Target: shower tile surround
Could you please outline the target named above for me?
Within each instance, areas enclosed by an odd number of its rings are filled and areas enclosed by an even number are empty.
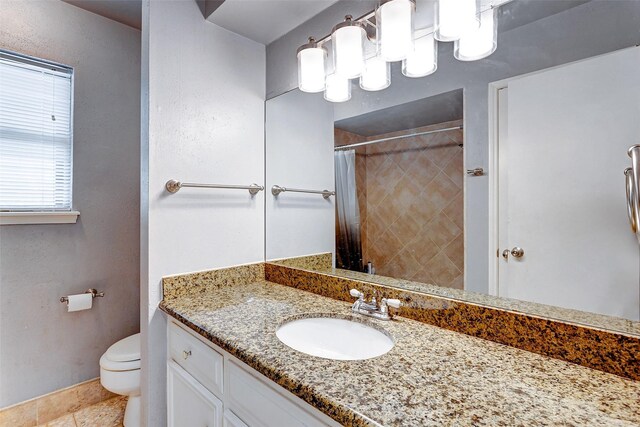
[[[164,298],[160,306],[162,310],[342,424],[348,426],[381,425],[441,425],[445,423],[503,425],[597,424],[636,425],[640,420],[640,408],[636,405],[640,390],[638,382],[450,331],[427,323],[439,315],[464,332],[470,330],[459,323],[471,320],[446,314],[458,310],[462,304],[434,296],[421,295],[375,286],[386,295],[410,298],[409,306],[395,321],[378,323],[396,338],[396,346],[388,354],[369,360],[348,362],[320,359],[296,352],[278,341],[275,335],[277,325],[288,319],[319,313],[348,318],[353,317],[345,300],[350,286],[369,292],[375,285],[302,269],[299,267],[330,268],[330,258],[324,255],[319,258],[307,257],[264,264],[256,264],[163,278]],[[496,318],[503,318],[500,327],[502,331],[513,326],[527,339],[540,338],[537,323],[514,322],[514,313],[498,310],[486,311],[478,310],[473,326],[481,330],[497,327]],[[606,342],[617,363],[638,364],[638,360],[628,360],[628,352],[637,354],[639,340],[607,339],[604,335],[615,335],[599,331],[598,338]],[[562,331],[547,319],[545,340],[563,339]],[[531,337],[527,337],[526,327],[532,327]],[[588,339],[577,334],[571,340]],[[585,359],[593,360],[592,354],[585,353]],[[370,382],[380,380],[380,386]],[[580,345],[577,350],[588,350]]]
[[[356,149],[356,182],[361,220],[361,234],[363,263],[373,262],[377,274],[462,289],[463,285],[464,257],[463,216],[463,149],[458,145],[463,143],[463,130],[453,130],[444,132],[390,141]],[[335,145],[343,145],[418,132],[461,126],[462,120],[367,137],[336,128],[334,134]]]

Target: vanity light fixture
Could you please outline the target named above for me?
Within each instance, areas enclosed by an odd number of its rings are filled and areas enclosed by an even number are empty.
[[[464,36],[454,43],[454,57],[459,60],[464,61],[472,61],[485,58],[492,54],[497,48],[497,8],[491,8],[481,13],[481,24],[478,29]]]
[[[387,88],[390,84],[390,64],[377,55],[370,58],[365,61],[365,67],[359,82],[361,89],[369,91],[378,91]]]
[[[364,46],[366,35],[366,31],[362,22],[353,21],[351,15],[346,15],[345,20],[334,27],[331,36],[333,44],[333,54],[335,73],[349,79],[356,78],[361,75],[364,68]]]
[[[324,98],[328,101],[335,102],[344,102],[350,100],[351,96],[351,81],[347,78],[334,73],[326,76],[326,86],[324,94]]]
[[[299,90],[306,92],[324,92],[324,99],[333,102],[344,102],[351,99],[351,79],[358,78],[362,90],[375,91],[384,89],[390,85],[390,62],[402,61],[402,72],[405,76],[413,78],[428,76],[437,70],[438,50],[438,41],[454,41],[454,57],[462,61],[472,61],[482,59],[492,54],[497,48],[497,28],[498,6],[485,4],[486,11],[480,9],[480,0],[434,0],[434,27],[414,30],[414,18],[417,0],[378,0],[377,8],[355,19],[350,15],[345,16],[345,20],[334,27],[331,33],[317,40],[310,36],[309,41],[297,49]],[[332,42],[332,66],[327,64],[327,50],[324,44]],[[506,0],[490,0],[501,4]]]
[[[435,72],[437,68],[437,43],[433,31],[419,37],[417,36],[414,42],[414,49],[403,62],[402,67],[402,74],[408,77],[417,78],[426,76]]]
[[[377,35],[378,53],[382,58],[388,62],[400,61],[404,59],[410,54],[413,49],[413,37],[415,6],[415,0],[381,0],[375,12]]]
[[[435,38],[440,41],[448,42],[457,40],[466,34],[471,32],[480,26],[480,21],[478,14],[480,11],[480,0],[436,0],[435,7]]]
[[[326,63],[327,51],[324,47],[320,46],[313,37],[309,37],[308,43],[303,45],[297,50],[298,69],[298,84],[301,91],[313,93],[322,92],[325,88]]]

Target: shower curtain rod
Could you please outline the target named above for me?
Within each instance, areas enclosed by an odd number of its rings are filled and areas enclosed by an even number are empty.
[[[388,141],[424,135],[441,132],[455,130],[459,130],[463,129],[463,125],[454,127],[414,133],[405,135],[401,135],[392,137],[383,138],[375,140],[345,145],[337,146],[334,149],[334,151],[348,150],[349,149]]]

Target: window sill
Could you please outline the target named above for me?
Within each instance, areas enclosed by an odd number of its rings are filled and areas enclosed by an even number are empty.
[[[62,212],[50,211],[48,212],[0,212],[0,225],[15,225],[38,224],[67,224],[76,223],[80,212],[76,211],[64,211]]]

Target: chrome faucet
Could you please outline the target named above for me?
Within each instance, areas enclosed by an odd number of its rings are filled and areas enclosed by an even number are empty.
[[[392,299],[382,298],[379,305],[378,304],[376,296],[374,295],[370,302],[365,301],[363,293],[355,289],[350,289],[350,295],[355,298],[359,298],[355,302],[352,307],[353,312],[383,320],[391,320],[392,317],[389,312],[389,307],[398,309],[401,305],[401,301],[397,299]]]

